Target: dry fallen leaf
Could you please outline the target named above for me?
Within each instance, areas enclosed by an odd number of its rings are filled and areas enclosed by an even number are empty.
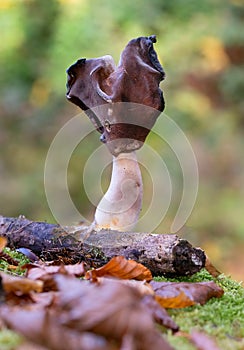
[[[27,278],[11,276],[7,274],[3,273],[0,273],[2,280],[3,290],[4,288],[5,293],[18,293],[18,295],[22,294],[28,294],[33,291],[38,293],[42,292],[43,288],[43,282],[41,281],[33,281]]]
[[[143,303],[147,308],[148,310],[152,315],[155,321],[159,324],[167,328],[172,330],[173,332],[177,332],[179,329],[178,325],[176,324],[164,308],[160,306],[158,302],[151,296],[145,296],[143,299]]]
[[[93,284],[87,281],[75,279],[74,277],[60,274],[56,274],[54,277],[59,291],[48,307],[30,307],[26,310],[19,308],[12,308],[7,306],[0,308],[0,315],[5,323],[10,327],[23,335],[33,342],[45,346],[50,350],[74,350],[78,349],[89,350],[123,350],[121,349],[147,350],[151,348],[153,343],[153,350],[172,350],[172,347],[165,341],[160,333],[155,326],[153,313],[143,299],[143,296],[133,287],[114,281],[107,281],[100,284]]]
[[[148,269],[143,265],[132,260],[128,260],[122,256],[118,256],[112,258],[108,263],[100,268],[88,271],[85,277],[88,279],[96,280],[97,277],[103,277],[105,276],[110,277],[114,277],[122,279],[131,279],[151,281],[152,279],[152,275],[149,269]]]
[[[115,281],[107,281],[100,285],[95,284],[91,284],[87,281],[80,282],[74,279],[69,279],[65,276],[57,275],[56,279],[58,287],[61,293],[58,302],[59,307],[62,309],[65,307],[64,323],[81,331],[86,330],[92,331],[95,327],[97,333],[118,338],[122,336],[126,331],[126,329],[130,329],[128,317],[130,311],[131,325],[132,328],[137,327],[132,321],[134,314],[141,313],[139,318],[143,317],[140,303],[141,297],[138,291],[135,289]],[[141,327],[147,327],[147,322],[151,325],[151,321],[146,312],[144,317],[146,320]]]
[[[35,264],[27,264],[23,267],[27,268],[27,272],[26,274],[29,279],[34,280],[39,280],[43,282],[43,291],[47,292],[50,291],[56,291],[57,289],[56,283],[54,279],[54,276],[58,274],[70,275],[72,276],[81,277],[85,275],[85,271],[84,264],[82,263],[77,264],[73,265],[56,265],[49,266],[44,263],[37,263]]]
[[[7,238],[1,236],[0,239],[0,251],[1,253],[6,246],[7,246]]]
[[[179,327],[175,323],[164,308],[162,308],[159,304],[154,298],[154,292],[150,284],[144,281],[128,280],[123,280],[103,277],[99,277],[96,282],[100,285],[107,282],[114,283],[118,284],[119,283],[129,286],[136,289],[143,298],[143,304],[148,310],[152,316],[155,321],[156,322],[161,325],[172,330],[174,332],[178,331]]]
[[[111,281],[107,281],[101,285],[93,284],[83,281],[82,287],[78,288],[77,280],[72,279],[71,289],[69,289],[68,277],[60,275],[56,277],[58,286],[61,292],[58,304],[65,313],[62,318],[65,325],[80,331],[91,331],[104,336],[118,341],[126,334],[132,336],[137,345],[134,349],[148,350],[152,343],[150,343],[154,338],[154,349],[171,349],[159,333],[155,331],[154,320],[151,312],[149,313],[143,302],[143,298],[136,289],[119,282]]]
[[[212,281],[208,282],[189,283],[185,282],[161,282],[151,281],[150,284],[153,288],[156,295],[156,299],[162,307],[169,308],[181,308],[194,305],[195,304],[205,304],[210,298],[215,297],[221,297],[224,293],[223,289],[213,282]]]
[[[154,320],[159,324],[165,327],[170,329],[174,332],[178,331],[179,327],[175,323],[164,308],[160,306],[158,302],[155,300],[154,295],[155,294],[150,284],[144,281],[128,280],[123,280],[103,277],[97,278],[97,282],[99,285],[108,281],[112,283],[120,283],[129,286],[136,289],[143,298],[143,304],[148,310],[151,314]]]
[[[22,343],[18,346],[14,348],[16,349],[13,350],[48,350],[47,348],[40,345],[34,344],[35,343],[24,341],[26,342],[20,342]]]
[[[145,281],[131,280],[127,280],[114,278],[108,277],[98,277],[96,281],[99,285],[108,282],[106,281],[124,284],[136,289],[140,294],[141,296],[150,295],[154,296],[155,293],[154,293],[153,289],[149,283],[144,280]]]
[[[80,333],[74,330],[64,327],[55,316],[47,310],[38,310],[36,309],[32,310],[14,309],[10,312],[6,308],[2,310],[0,314],[9,328],[13,329],[34,343],[44,346],[49,350],[75,350],[79,349],[86,350],[117,350],[117,348],[111,346],[106,339],[95,334],[84,332],[85,333]]]
[[[27,272],[26,277],[27,277],[33,280],[42,279],[47,275],[53,275],[59,273],[67,274],[69,275],[73,275],[77,277],[81,277],[85,275],[85,273],[84,262],[72,265],[56,265],[48,266],[43,263],[41,264],[26,264],[25,267],[27,268]]]

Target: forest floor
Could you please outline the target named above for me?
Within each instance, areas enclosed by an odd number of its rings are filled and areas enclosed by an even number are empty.
[[[234,281],[230,278],[223,275],[214,278],[204,269],[190,277],[170,278],[158,277],[154,278],[155,281],[188,282],[206,282],[213,281],[224,290],[224,295],[220,298],[213,298],[203,305],[195,305],[188,307],[177,309],[169,309],[168,312],[175,322],[180,328],[180,333],[175,335],[169,330],[167,330],[163,327],[159,325],[160,329],[164,334],[165,338],[175,350],[193,350],[197,348],[193,345],[191,345],[186,337],[179,335],[184,334],[188,334],[194,330],[202,332],[214,339],[219,349],[224,350],[240,350],[244,349],[244,290],[241,283]],[[25,340],[15,332],[2,326],[0,321],[0,350],[16,350],[22,349],[22,345]],[[23,274],[23,270],[19,268],[28,261],[22,254],[12,251],[8,248],[4,248],[6,252],[19,261],[19,267],[13,269],[9,263],[0,259],[0,272],[4,272],[12,275]]]

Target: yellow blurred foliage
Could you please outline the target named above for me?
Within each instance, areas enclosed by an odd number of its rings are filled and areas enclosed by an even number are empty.
[[[210,260],[212,259],[214,261],[219,261],[221,259],[222,255],[222,247],[218,244],[215,242],[213,242],[209,240],[207,242],[203,242],[202,245],[202,247],[207,253],[210,258]]]
[[[48,100],[50,94],[50,90],[48,86],[48,81],[47,81],[44,79],[40,79],[36,80],[32,87],[30,94],[29,100],[32,105],[36,107],[40,107],[46,104]]]
[[[16,3],[14,0],[1,0],[0,3],[0,10],[8,9],[13,6],[17,4]]]
[[[57,0],[62,4],[76,4],[85,3],[88,1],[84,0]]]
[[[200,49],[205,59],[208,66],[208,70],[215,72],[221,71],[229,65],[229,60],[225,52],[223,44],[217,37],[203,37],[200,43]]]
[[[238,5],[243,6],[244,3],[243,0],[230,0],[231,3],[236,5],[238,6],[240,6]]]
[[[189,91],[181,91],[177,93],[174,100],[175,106],[176,107],[183,112],[189,114],[191,114],[194,119],[203,119],[207,118],[211,110],[211,104],[207,96],[205,96],[195,91]]]

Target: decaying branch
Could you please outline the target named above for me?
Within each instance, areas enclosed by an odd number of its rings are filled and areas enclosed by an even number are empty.
[[[148,267],[154,275],[191,275],[201,270],[205,265],[206,258],[204,251],[198,248],[194,248],[188,241],[181,239],[176,235],[127,232],[121,232],[110,230],[92,231],[88,234],[87,230],[73,227],[63,228],[58,225],[41,222],[33,222],[23,217],[16,218],[0,217],[0,236],[5,236],[8,240],[8,246],[12,248],[27,248],[43,259],[48,260],[59,260],[64,262],[75,263],[79,261],[83,261],[88,265],[94,267],[98,267],[104,264],[113,256],[121,255],[141,263]]]

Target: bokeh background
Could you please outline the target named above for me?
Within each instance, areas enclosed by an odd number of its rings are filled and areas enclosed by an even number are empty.
[[[239,280],[244,280],[244,104],[243,100],[244,80],[243,72],[244,54],[244,9],[242,0],[170,0],[113,0],[0,0],[0,192],[0,215],[15,216],[22,214],[33,220],[54,221],[45,197],[43,174],[46,155],[52,139],[62,126],[80,111],[65,99],[66,68],[80,57],[96,57],[111,53],[117,63],[121,50],[132,37],[156,34],[158,39],[156,49],[168,77],[162,85],[167,103],[165,112],[178,124],[190,140],[198,161],[200,180],[198,196],[194,210],[185,227],[181,230],[180,235],[205,249],[214,264],[222,271]],[[68,176],[70,193],[78,208],[91,219],[94,213],[94,207],[89,201],[81,185],[80,171],[90,153],[99,145],[98,135],[94,134],[87,141],[87,146],[78,148],[71,159]],[[166,219],[157,227],[156,232],[167,232],[177,204],[173,202]],[[109,176],[105,171],[103,187],[107,185]],[[145,203],[150,195],[150,185],[145,194]],[[157,142],[151,134],[151,142]]]

